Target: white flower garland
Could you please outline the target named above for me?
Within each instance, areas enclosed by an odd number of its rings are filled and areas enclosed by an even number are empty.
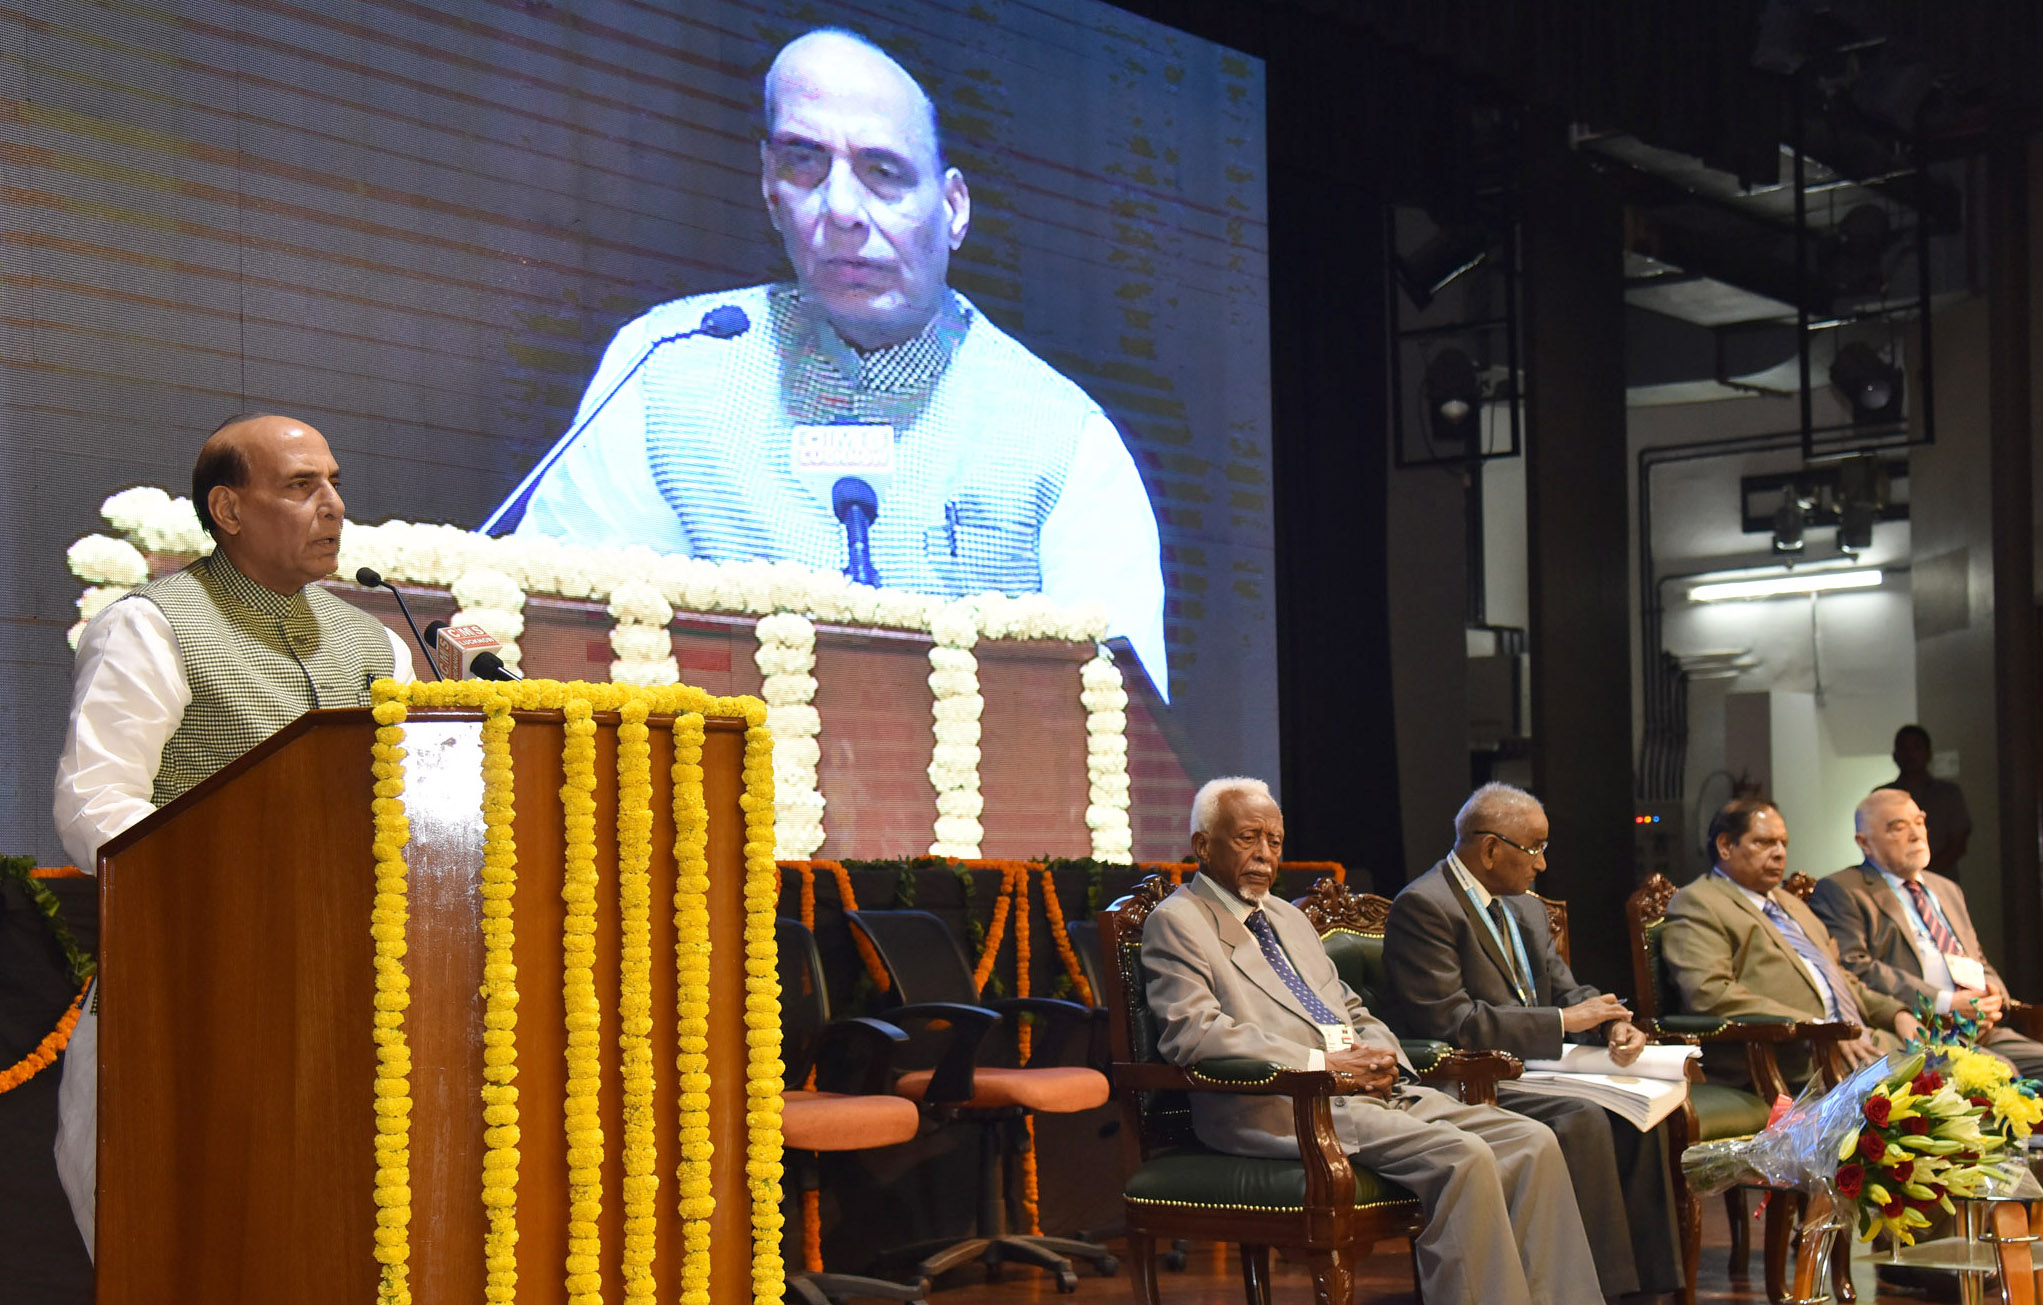
[[[668,684],[679,678],[667,629],[672,610],[759,616],[757,657],[776,741],[778,856],[808,857],[824,842],[824,799],[817,787],[820,721],[814,707],[814,622],[929,633],[934,746],[928,772],[938,798],[931,855],[977,858],[984,835],[979,767],[983,699],[972,649],[980,638],[1097,643],[1107,633],[1108,613],[1096,603],[1067,608],[1038,593],[1012,598],[990,593],[957,600],[854,584],[842,574],[785,562],[722,563],[656,552],[644,546],[595,550],[537,535],[486,536],[446,525],[392,521],[377,525],[347,524],[338,571],[347,577],[366,564],[392,581],[451,589],[461,608],[454,621],[480,624],[502,642],[505,663],[517,666],[528,594],[607,600],[618,623],[611,636],[613,680]],[[189,501],[145,485],[109,496],[101,513],[128,542],[91,535],[71,547],[72,572],[90,585],[78,602],[85,620],[147,577],[146,553],[197,555],[213,548]],[[1081,672],[1088,730],[1089,826],[1095,858],[1123,863],[1132,859],[1125,729],[1127,696],[1110,656],[1103,650]]]
[[[927,773],[938,797],[931,855],[973,859],[981,855],[983,798],[980,783],[982,697],[973,652],[980,632],[978,612],[970,601],[959,601],[937,611],[929,622],[935,645],[930,652],[934,747]]]
[[[1128,697],[1110,652],[1102,644],[1095,658],[1084,664],[1081,671],[1081,700],[1087,711],[1089,802],[1085,818],[1091,833],[1093,858],[1102,862],[1132,863],[1132,833],[1129,819],[1130,779],[1127,765],[1126,712]]]
[[[522,612],[526,599],[525,591],[511,576],[493,568],[478,566],[463,572],[452,582],[451,590],[460,607],[449,621],[453,625],[473,624],[481,627],[502,644],[498,654],[508,668],[517,669],[523,656],[517,642],[522,637],[525,623]]]
[[[150,579],[147,558],[128,541],[95,534],[84,537],[74,543],[67,552],[67,562],[72,575],[89,583],[75,604],[80,618],[67,632],[68,643],[75,650],[86,624],[101,611]]]
[[[679,684],[679,669],[668,628],[675,614],[661,590],[643,581],[626,581],[612,589],[608,612],[618,623],[608,638],[617,658],[609,667],[612,682],[651,686]]]
[[[813,677],[815,636],[813,623],[799,614],[784,612],[763,617],[757,624],[755,662],[763,677],[761,696],[767,705],[767,725],[774,738],[776,858],[799,861],[812,858],[826,837],[823,819],[826,802],[818,787],[820,717],[813,703],[818,681]]]

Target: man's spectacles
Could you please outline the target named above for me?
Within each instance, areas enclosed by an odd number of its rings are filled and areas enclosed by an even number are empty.
[[[1487,830],[1476,830],[1476,834],[1495,838],[1532,858],[1542,857],[1550,845],[1550,839],[1529,847],[1499,833]]]

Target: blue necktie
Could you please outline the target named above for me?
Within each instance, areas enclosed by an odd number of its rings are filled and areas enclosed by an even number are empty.
[[[1323,1025],[1345,1024],[1307,985],[1295,970],[1281,946],[1269,921],[1261,909],[1256,909],[1246,917],[1245,923],[1257,940],[1261,950],[1281,981],[1316,1023]]]
[[[1833,964],[1828,956],[1775,901],[1768,897],[1763,904],[1763,912],[1796,953],[1823,975],[1831,990],[1830,1018],[1865,1026],[1864,1017],[1840,970]]]

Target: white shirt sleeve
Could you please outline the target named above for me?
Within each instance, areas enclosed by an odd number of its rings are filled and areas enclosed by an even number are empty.
[[[192,700],[173,632],[163,610],[145,599],[117,601],[89,623],[80,640],[75,659],[71,716],[55,779],[54,817],[66,854],[86,873],[96,873],[96,852],[105,843],[155,810],[152,794],[163,750]],[[416,678],[410,647],[399,634],[385,626],[393,655],[393,678],[404,683]]]
[[[1041,531],[1040,552],[1043,593],[1068,607],[1096,601],[1109,611],[1108,636],[1126,636],[1161,699],[1170,701],[1164,630],[1164,593],[1157,522],[1140,475],[1117,430],[1104,414],[1095,410],[1081,430],[1064,488]]]
[[[151,797],[164,746],[179,725],[191,698],[169,620],[153,602],[136,599],[115,602],[91,621],[81,636],[75,659],[70,722],[56,773],[54,817],[65,851],[80,869],[94,874],[99,847],[155,810]]]
[[[584,547],[619,548],[639,543],[662,553],[692,554],[685,529],[654,481],[647,451],[642,371],[632,376],[538,483],[514,534],[546,534]],[[575,420],[579,424],[656,337],[649,315],[627,324],[614,337],[580,403]]]

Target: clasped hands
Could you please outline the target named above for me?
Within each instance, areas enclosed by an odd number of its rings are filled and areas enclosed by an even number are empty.
[[[1397,1082],[1399,1065],[1395,1054],[1388,1049],[1366,1045],[1358,1045],[1326,1054],[1325,1065],[1328,1070],[1353,1075],[1357,1080],[1360,1088],[1365,1094],[1388,1100]]]

